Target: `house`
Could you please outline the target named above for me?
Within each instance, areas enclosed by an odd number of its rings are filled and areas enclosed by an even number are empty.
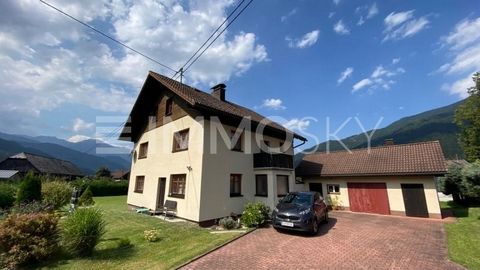
[[[130,171],[119,170],[119,171],[112,172],[111,175],[112,179],[117,180],[129,180],[130,176]]]
[[[153,210],[160,210],[166,200],[177,201],[177,217],[207,225],[219,218],[242,212],[246,203],[260,201],[272,207],[278,202],[279,198],[295,188],[295,181],[293,163],[293,140],[307,141],[305,138],[286,129],[251,110],[226,100],[226,87],[223,83],[213,87],[211,95],[154,72],[150,72],[142,88],[119,138],[134,143],[129,187],[127,203],[134,207],[144,207]]]
[[[68,161],[52,158],[23,152],[9,157],[1,162],[0,163],[0,170],[15,170],[19,172],[19,174],[23,175],[30,171],[31,171],[37,174],[50,175],[52,176],[63,177],[71,179],[82,176],[81,172],[75,165]]]
[[[20,175],[19,171],[15,170],[0,170],[0,181],[5,180],[19,180],[21,179],[21,175]]]
[[[446,174],[445,160],[439,141],[433,141],[396,145],[390,141],[388,145],[357,150],[314,153],[305,156],[296,169],[296,176],[304,182],[304,189],[318,191],[328,198],[329,203],[356,212],[364,212],[390,215],[441,218],[435,178]]]

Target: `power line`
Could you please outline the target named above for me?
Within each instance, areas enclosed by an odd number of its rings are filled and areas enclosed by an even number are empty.
[[[246,0],[242,0],[235,8],[220,25],[216,28],[208,38],[197,50],[185,63],[173,76],[172,78],[176,76],[179,72],[182,77],[183,69],[197,54],[207,43],[220,29],[228,20],[237,10],[244,2]]]
[[[182,71],[185,72],[186,72],[205,52],[226,30],[243,12],[253,1],[254,0],[250,0],[240,11],[226,26],[209,44],[206,48],[204,48],[202,52]]]
[[[105,37],[136,53],[161,66],[168,69],[173,72],[177,72],[174,69],[164,64],[163,64],[149,56],[125,44],[106,34],[84,22],[74,17],[67,13],[52,5],[42,0],[39,1],[62,14],[75,21],[83,25],[88,28]]]

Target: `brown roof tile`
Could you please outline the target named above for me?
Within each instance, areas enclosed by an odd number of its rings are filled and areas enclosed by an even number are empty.
[[[184,100],[193,107],[202,110],[208,109],[209,110],[214,111],[220,114],[224,114],[239,118],[246,117],[250,117],[252,121],[257,123],[267,118],[249,109],[228,101],[223,101],[218,99],[207,93],[167,77],[149,70],[149,76],[153,78]],[[269,121],[266,126],[282,132],[286,132],[290,134],[294,134],[294,137],[301,140],[306,140],[304,137],[289,130],[275,122]]]
[[[299,176],[320,176],[324,177],[333,176],[360,176],[383,175],[440,175],[446,172],[444,156],[439,141],[429,141],[416,143],[398,145],[374,147],[367,149],[358,149],[349,151],[337,151],[328,153],[324,152],[306,155],[297,167],[295,172]]]

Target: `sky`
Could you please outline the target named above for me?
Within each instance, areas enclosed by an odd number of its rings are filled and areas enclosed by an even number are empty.
[[[383,127],[403,117],[450,104],[466,97],[473,72],[480,70],[480,9],[477,1],[425,1],[281,0],[255,0],[244,12],[185,74],[184,82],[206,91],[215,84],[223,83],[227,85],[226,99],[254,110],[283,124],[308,138],[307,147],[328,139],[341,138],[378,127]],[[107,39],[36,0],[0,1],[0,132],[54,136],[75,142],[86,138],[100,137],[112,143],[117,143],[107,130],[112,131],[125,120],[133,105],[149,70],[172,76],[171,71]],[[82,1],[50,0],[51,4],[175,70],[182,66],[197,49],[222,22],[239,2],[231,0],[207,1],[150,1],[90,0]]]

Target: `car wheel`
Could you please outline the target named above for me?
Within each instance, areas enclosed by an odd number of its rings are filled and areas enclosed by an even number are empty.
[[[312,223],[312,228],[311,233],[312,235],[316,235],[318,232],[319,225],[316,218],[315,218]]]
[[[328,223],[328,212],[326,212],[324,216],[323,224],[324,222],[325,224]]]

